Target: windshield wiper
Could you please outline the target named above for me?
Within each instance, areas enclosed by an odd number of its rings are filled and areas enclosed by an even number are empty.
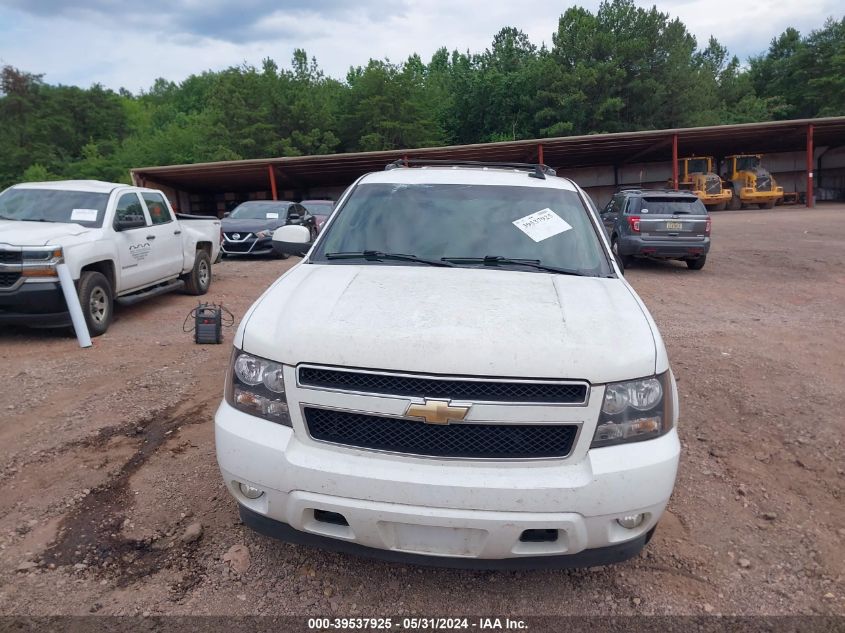
[[[341,252],[326,253],[325,257],[330,260],[353,259],[363,259],[369,261],[381,261],[386,260],[407,261],[442,267],[451,267],[454,265],[444,260],[433,260],[419,257],[411,254],[395,253],[389,253],[373,250]]]
[[[535,259],[511,258],[495,255],[490,255],[483,257],[444,257],[442,261],[447,261],[456,264],[481,264],[485,266],[512,265],[522,265],[549,272],[567,275],[582,276],[591,276],[576,270],[566,269],[542,264],[540,260]]]

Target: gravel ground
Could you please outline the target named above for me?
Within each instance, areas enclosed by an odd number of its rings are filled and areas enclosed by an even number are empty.
[[[359,615],[538,614],[628,615],[632,614],[845,615],[845,546],[844,457],[845,340],[841,335],[845,288],[845,207],[828,205],[816,210],[739,211],[713,214],[714,247],[705,269],[695,273],[679,263],[640,262],[626,274],[648,305],[666,341],[681,393],[682,464],[674,496],[653,541],[639,557],[618,566],[569,571],[472,572],[393,565],[277,542],[252,533],[242,525],[215,467],[212,415],[220,397],[230,346],[195,346],[181,324],[196,299],[181,295],[163,296],[118,312],[113,328],[86,351],[63,333],[5,328],[0,335],[0,443],[0,615],[127,614]],[[226,261],[214,268],[215,279],[208,299],[224,303],[239,318],[263,289],[295,260]]]

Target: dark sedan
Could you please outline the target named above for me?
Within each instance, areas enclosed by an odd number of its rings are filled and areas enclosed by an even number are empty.
[[[239,205],[222,220],[223,239],[222,252],[228,256],[253,255],[265,255],[273,253],[272,242],[272,233],[279,227],[290,224],[306,226],[310,230],[313,238],[317,232],[315,217],[301,204],[288,201],[248,201]]]

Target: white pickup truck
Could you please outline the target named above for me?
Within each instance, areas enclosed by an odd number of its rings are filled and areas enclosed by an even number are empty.
[[[60,327],[70,325],[70,315],[57,276],[56,265],[65,262],[76,284],[87,325],[92,336],[104,334],[113,318],[113,302],[132,303],[141,299],[179,289],[198,295],[206,293],[211,282],[211,265],[218,257],[220,246],[220,223],[217,219],[175,215],[165,195],[158,190],[97,181],[60,181],[14,185],[0,193],[0,323],[15,323],[39,327]]]
[[[283,254],[308,254],[265,292],[243,318],[235,339],[224,399],[216,413],[216,449],[221,472],[246,524],[267,535],[395,560],[474,567],[570,566],[607,564],[635,556],[651,537],[673,490],[680,451],[677,429],[678,393],[662,338],[642,301],[624,278],[593,204],[576,184],[543,166],[458,164],[408,167],[404,161],[388,170],[363,176],[350,187],[311,248],[308,228],[291,225],[276,229],[273,240]]]

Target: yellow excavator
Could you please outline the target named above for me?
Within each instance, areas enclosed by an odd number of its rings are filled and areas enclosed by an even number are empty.
[[[710,210],[718,211],[724,210],[731,199],[732,193],[730,189],[723,188],[722,180],[713,169],[713,158],[692,156],[679,159],[678,170],[679,182],[676,189],[692,191],[703,203]]]
[[[770,172],[761,166],[761,160],[762,156],[758,154],[739,154],[725,157],[724,170],[724,180],[733,193],[728,204],[729,209],[739,209],[751,204],[757,204],[761,208],[770,209],[774,207],[777,202],[783,200],[784,194],[783,187],[779,186]]]

